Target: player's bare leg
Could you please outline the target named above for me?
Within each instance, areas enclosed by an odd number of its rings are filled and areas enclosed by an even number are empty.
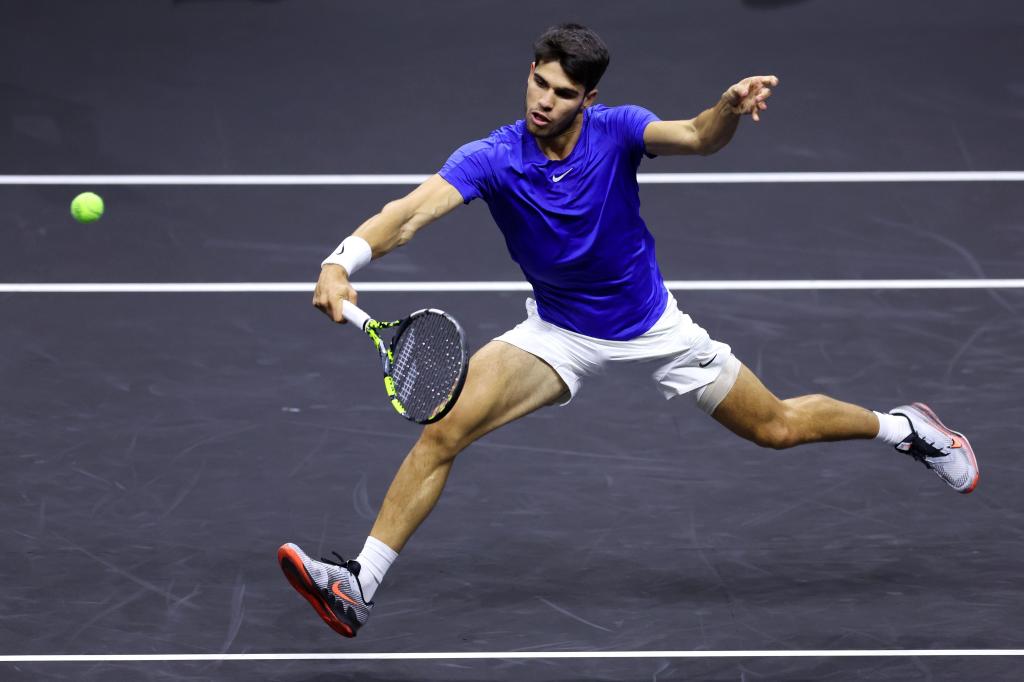
[[[278,559],[283,571],[295,589],[308,601],[327,624],[344,637],[353,637],[368,618],[374,594],[388,568],[411,536],[433,508],[441,494],[455,457],[472,442],[498,427],[554,402],[567,391],[566,385],[552,368],[534,355],[501,341],[492,341],[471,357],[465,386],[453,410],[440,421],[424,428],[418,441],[406,457],[393,480],[364,549],[356,561],[312,559],[293,543],[284,544],[278,551]]]
[[[499,427],[556,401],[567,389],[560,377],[548,364],[527,352],[501,341],[492,341],[472,356],[464,389],[452,412],[440,421],[425,428],[416,444],[405,458],[389,489],[370,535],[399,552],[413,533],[430,512],[439,498],[456,455],[478,438]]]
[[[962,433],[949,429],[926,404],[916,403],[895,408],[888,414],[882,414],[820,394],[780,400],[767,389],[749,369],[742,365],[736,383],[713,413],[713,417],[735,433],[762,446],[779,449],[812,442],[877,438],[895,446],[897,450],[911,456],[933,471],[949,486],[960,493],[971,493],[979,481],[978,465],[971,445]]]
[[[713,413],[714,418],[733,432],[764,447],[780,449],[811,442],[874,438],[879,433],[879,421],[873,411],[852,404],[839,401],[824,395],[816,394],[781,400],[768,390],[746,366],[741,366],[740,373],[733,387]]]

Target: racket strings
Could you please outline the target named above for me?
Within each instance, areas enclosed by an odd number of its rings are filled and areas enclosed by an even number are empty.
[[[446,406],[458,384],[464,362],[462,338],[456,326],[444,316],[439,314],[425,314],[412,320],[395,341],[393,363],[391,372],[398,398],[412,419],[419,420],[429,419]]]

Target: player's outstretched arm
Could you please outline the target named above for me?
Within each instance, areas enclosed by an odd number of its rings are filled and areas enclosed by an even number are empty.
[[[378,258],[409,241],[418,230],[449,212],[464,201],[456,189],[439,175],[434,174],[406,196],[386,204],[381,211],[364,222],[352,235],[363,242],[344,240],[328,260],[346,260],[335,257],[340,255],[343,249],[369,249],[362,257],[352,260],[351,255],[347,256],[349,263]],[[313,296],[312,304],[336,322],[343,322],[342,300],[357,303],[357,294],[349,282],[350,273],[341,265],[324,261]]]
[[[658,121],[650,123],[644,130],[644,143],[648,152],[659,155],[712,154],[726,145],[731,139],[737,127],[741,116],[750,114],[755,122],[760,121],[760,113],[768,107],[766,101],[780,81],[776,76],[756,76],[743,79],[726,90],[716,104],[692,119],[675,121]]]

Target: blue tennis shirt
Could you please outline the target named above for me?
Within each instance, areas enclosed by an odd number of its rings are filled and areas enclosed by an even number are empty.
[[[608,107],[597,104],[585,109],[580,137],[568,158],[556,161],[546,158],[522,119],[493,131],[488,137],[466,144],[454,152],[438,173],[459,191],[465,203],[481,196],[505,238],[508,250],[532,286],[540,318],[568,330],[598,338],[616,340],[635,338],[650,329],[664,311],[668,295],[656,260],[654,240],[639,212],[640,204],[636,173],[645,151],[642,134],[647,124],[658,119],[652,112],[637,106]]]

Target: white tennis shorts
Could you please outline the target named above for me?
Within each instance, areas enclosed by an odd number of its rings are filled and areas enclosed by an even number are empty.
[[[612,365],[635,365],[638,371],[650,371],[652,379],[666,399],[690,393],[700,408],[710,415],[732,388],[739,374],[740,364],[727,344],[711,339],[707,332],[679,309],[670,292],[665,311],[655,324],[643,335],[629,340],[619,341],[595,338],[570,331],[545,321],[539,317],[534,299],[526,299],[527,319],[495,339],[517,347],[542,359],[556,371],[568,388],[570,395],[562,404],[567,404],[579,391],[584,379],[604,373]]]

